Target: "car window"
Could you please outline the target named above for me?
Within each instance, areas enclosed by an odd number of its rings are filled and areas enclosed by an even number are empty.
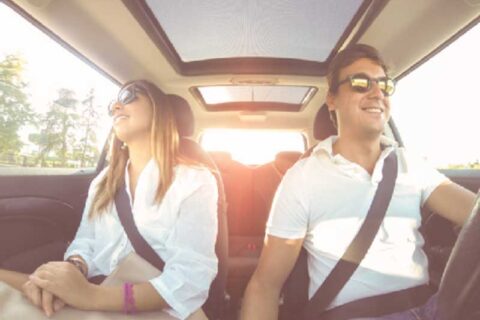
[[[398,128],[406,148],[413,150],[439,169],[480,169],[480,97],[478,93],[480,65],[480,48],[478,44],[480,40],[480,25],[477,25],[457,39],[432,58],[407,75],[398,82],[397,91],[392,97],[392,116]]]
[[[276,154],[282,151],[295,151],[303,153],[306,149],[305,138],[301,132],[295,131],[236,129],[207,129],[201,137],[201,144],[204,149],[208,151],[217,151],[228,152],[234,160],[249,165],[257,165],[266,163],[274,160]]]
[[[0,4],[0,30],[11,30],[11,32],[0,32],[0,131],[0,175],[35,174],[59,174],[83,171],[90,171],[94,169],[110,128],[106,105],[118,89],[117,85],[48,36],[7,6]]]

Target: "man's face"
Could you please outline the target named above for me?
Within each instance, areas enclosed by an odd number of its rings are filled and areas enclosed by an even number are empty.
[[[327,95],[327,103],[330,111],[336,111],[338,128],[340,135],[351,134],[358,136],[380,136],[384,130],[385,125],[388,121],[390,116],[390,106],[389,99],[380,89],[376,81],[372,81],[370,89],[365,92],[357,92],[352,89],[348,81],[340,85],[336,93]],[[339,81],[346,79],[350,76],[358,74],[363,74],[372,79],[385,77],[386,75],[382,67],[371,60],[366,58],[362,58],[341,70],[339,76]]]

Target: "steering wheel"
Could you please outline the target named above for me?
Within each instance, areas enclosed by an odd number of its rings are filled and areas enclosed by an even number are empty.
[[[438,299],[438,308],[440,319],[445,320],[469,320],[480,319],[480,191],[475,206],[469,219],[462,229],[456,242],[448,262],[440,285]]]

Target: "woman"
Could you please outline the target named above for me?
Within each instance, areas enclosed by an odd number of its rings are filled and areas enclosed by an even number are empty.
[[[180,156],[178,150],[179,138],[172,108],[166,95],[159,88],[147,81],[141,80],[128,83],[121,88],[117,100],[108,107],[113,120],[114,135],[111,140],[110,165],[97,176],[91,184],[81,223],[74,240],[65,253],[65,262],[51,262],[41,266],[30,276],[22,275],[0,270],[0,280],[21,289],[29,299],[49,316],[63,307],[65,303],[79,309],[132,312],[164,309],[173,316],[183,319],[201,307],[207,298],[209,287],[217,272],[217,258],[215,254],[215,244],[217,229],[217,188],[215,178],[208,169]],[[133,285],[127,292],[125,286],[108,287],[92,284],[86,279],[99,275],[111,275],[121,260],[134,250],[118,218],[114,197],[124,180],[130,200],[134,219],[140,233],[165,263],[163,274],[149,281]]]

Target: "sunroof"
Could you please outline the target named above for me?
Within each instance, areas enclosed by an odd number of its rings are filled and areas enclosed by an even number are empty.
[[[145,0],[148,6],[182,62],[191,62],[227,58],[278,58],[320,62],[326,61],[362,4],[362,0],[339,1],[335,0],[305,0],[300,2],[296,0],[285,0],[281,1],[271,0],[218,0],[204,1],[186,0],[182,1],[160,0]]]
[[[202,97],[206,104],[214,104],[234,102],[274,102],[298,104],[302,104],[307,95],[312,88],[311,87],[295,86],[208,86],[204,87],[197,87]]]
[[[239,110],[262,111],[299,111],[303,105],[307,103],[316,91],[314,87],[303,86],[267,85],[258,85],[254,86],[244,85],[229,85],[227,86],[206,86],[194,88],[193,92],[202,102],[208,111],[232,111]]]

